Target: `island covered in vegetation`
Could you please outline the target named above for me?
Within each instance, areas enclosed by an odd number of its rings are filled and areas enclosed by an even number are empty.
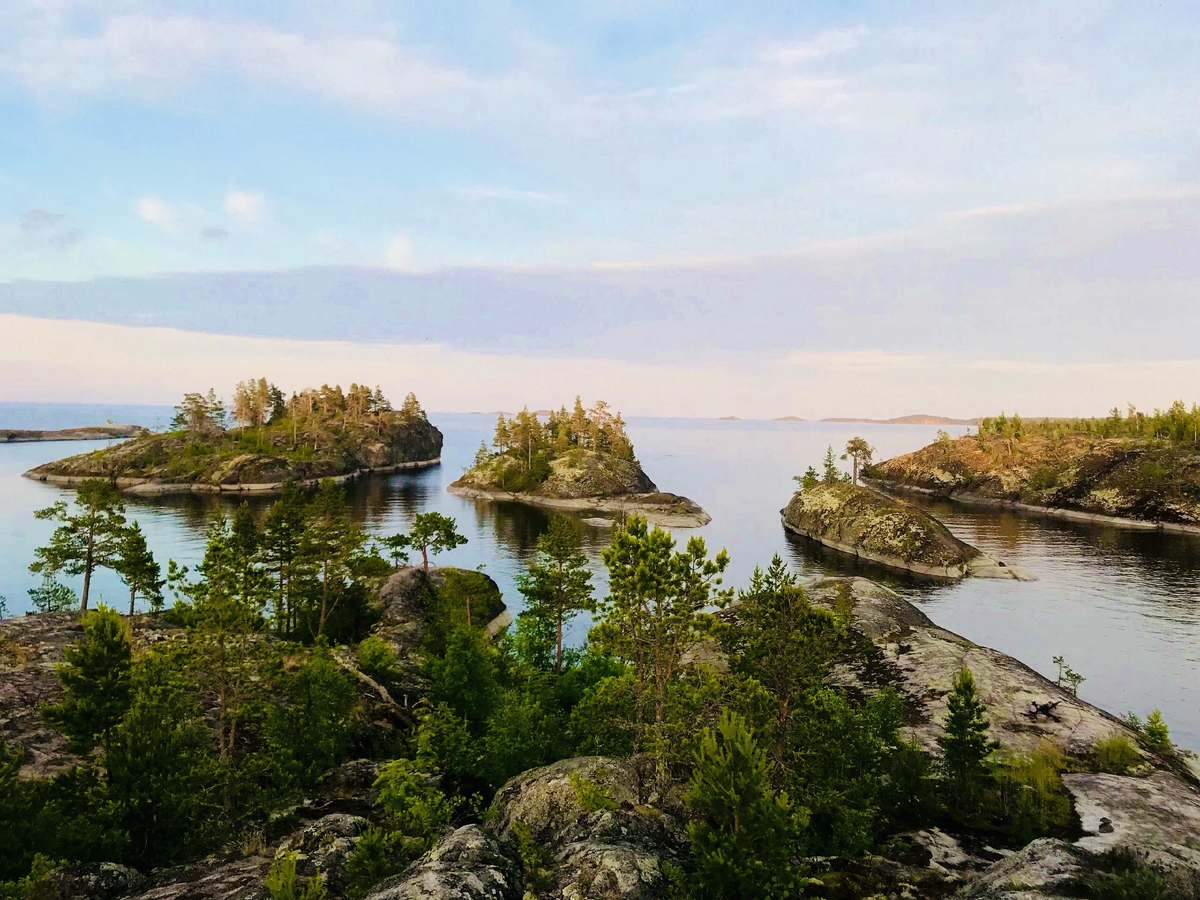
[[[873,466],[866,474],[872,482],[887,488],[915,490],[963,501],[1011,504],[1067,517],[1108,519],[1115,522],[1174,530],[1200,531],[1200,406],[1176,403],[1166,410],[1147,414],[1130,407],[1125,415],[1115,408],[1107,418],[1023,420],[1019,415],[982,418],[977,433],[954,439],[943,433],[938,441],[922,449]]]
[[[238,383],[229,407],[212,391],[186,394],[177,408],[169,432],[143,433],[133,439],[86,454],[47,463],[25,473],[28,478],[72,486],[92,478],[105,478],[129,493],[154,494],[194,491],[245,491],[278,492],[285,482],[314,484],[324,478],[344,479],[365,472],[429,466],[440,462],[443,434],[429,422],[414,394],[409,394],[399,409],[394,409],[382,391],[353,383],[347,392],[338,386],[301,390],[288,397],[276,386],[261,378]]]
[[[855,483],[859,462],[868,460],[873,452],[862,438],[852,438],[847,447],[847,456],[855,459],[854,476],[838,472],[831,447],[826,455],[823,475],[812,469],[797,479],[800,488],[781,512],[784,528],[834,549],[874,563],[939,578],[960,579],[968,576],[1033,580],[1027,573],[990,557],[953,535],[942,523],[921,510]]]
[[[0,443],[48,442],[61,441],[101,440],[124,439],[137,436],[147,430],[139,426],[106,424],[101,426],[87,426],[53,430],[23,429],[0,429]]]
[[[587,410],[577,396],[572,410],[551,411],[544,422],[526,408],[511,418],[499,415],[491,448],[481,442],[472,467],[448,487],[450,491],[461,496],[520,501],[553,508],[591,512],[594,524],[610,524],[612,519],[594,517],[639,513],[653,523],[670,527],[698,527],[710,521],[708,514],[690,499],[659,491],[639,465],[619,411],[614,414],[602,400]]]

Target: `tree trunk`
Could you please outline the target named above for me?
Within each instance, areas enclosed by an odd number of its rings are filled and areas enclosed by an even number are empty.
[[[853,483],[857,485],[858,477],[858,457],[852,457],[853,463]]]
[[[423,561],[423,568],[425,573],[428,573],[429,562],[428,557],[427,547],[422,544],[421,549]]]
[[[135,613],[136,591],[136,587],[130,586],[130,601],[129,616],[132,618]]]
[[[556,673],[561,674],[562,668],[563,644],[563,622],[560,614],[557,621],[557,636],[556,659]]]

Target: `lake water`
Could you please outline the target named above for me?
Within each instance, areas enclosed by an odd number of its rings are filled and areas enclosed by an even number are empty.
[[[1161,708],[1178,744],[1200,750],[1200,537],[1135,531],[929,502],[922,503],[962,539],[1039,577],[1037,582],[970,580],[955,584],[933,583],[863,564],[785,533],[778,518],[794,487],[792,476],[819,462],[827,446],[841,447],[855,433],[868,439],[880,459],[919,448],[935,439],[936,427],[633,418],[628,427],[643,467],[660,488],[693,498],[714,517],[702,530],[711,550],[727,547],[732,559],[726,583],[743,586],[752,570],[778,553],[804,574],[855,573],[882,581],[919,604],[936,623],[1010,655],[1054,678],[1053,656],[1061,655],[1085,677],[1080,695],[1117,714]],[[469,543],[439,558],[440,563],[482,568],[498,582],[513,613],[521,607],[513,579],[525,566],[548,519],[541,511],[516,504],[466,500],[444,490],[466,468],[481,440],[489,440],[494,422],[488,415],[430,414],[446,437],[441,467],[361,480],[349,489],[355,511],[373,533],[384,535],[406,530],[415,514],[435,509],[456,518]],[[21,472],[45,461],[93,448],[97,442],[0,445],[0,594],[7,596],[10,613],[24,612],[34,577],[26,571],[35,547],[46,540],[53,526],[33,519],[33,511],[65,495],[59,489],[20,478]],[[202,555],[204,530],[214,514],[232,511],[232,500],[188,495],[129,502],[129,515],[141,522],[156,556],[192,566]],[[62,427],[116,421],[154,426],[170,420],[169,408],[0,405],[0,427]],[[119,604],[127,592],[111,571],[94,578],[95,593]],[[607,530],[583,526],[585,543],[600,576],[599,552],[608,540]],[[587,624],[578,623],[573,638],[581,638]]]

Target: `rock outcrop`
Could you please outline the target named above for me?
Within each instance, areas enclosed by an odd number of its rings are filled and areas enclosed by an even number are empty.
[[[666,527],[699,527],[712,520],[707,513],[691,500],[672,493],[660,492],[635,460],[576,447],[550,460],[550,470],[545,480],[536,486],[519,489],[506,487],[505,466],[511,464],[508,456],[497,456],[472,468],[448,487],[451,492],[464,497],[521,502],[553,509],[577,511],[587,517],[603,520],[592,524],[611,524],[610,516],[620,519],[626,514],[637,513],[652,523]]]
[[[126,493],[150,495],[193,492],[250,491],[260,493],[276,493],[286,481],[309,485],[327,477],[342,481],[365,473],[438,465],[444,436],[424,418],[386,422],[372,427],[343,428],[317,453],[306,445],[299,452],[292,447],[291,435],[276,430],[262,440],[267,446],[247,451],[232,431],[194,440],[184,432],[144,433],[133,439],[88,453],[47,463],[24,473],[27,478],[65,486],[75,485],[88,478],[108,478]]]
[[[787,529],[837,550],[877,564],[939,578],[959,579],[967,576],[1029,580],[1028,574],[989,557],[954,536],[946,527],[923,511],[877,492],[847,483],[819,483],[797,492],[782,513],[783,524]]]
[[[551,855],[549,883],[540,888],[537,897],[576,900],[646,900],[664,895],[663,861],[678,863],[686,841],[679,821],[660,808],[643,803],[642,779],[633,761],[593,757],[572,758],[518,775],[499,790],[493,804],[498,814],[494,825],[505,837],[514,837],[517,826],[527,828],[530,839]],[[580,790],[590,790],[604,798],[586,805]]]
[[[467,825],[455,831],[409,867],[403,874],[384,880],[367,894],[366,900],[521,900],[524,893],[521,863],[515,849],[504,845],[494,834],[477,825]]]
[[[1092,519],[1130,526],[1200,532],[1200,456],[1193,447],[1168,445],[1130,439],[1101,439],[1090,435],[1070,434],[1054,439],[1032,432],[1021,437],[971,436],[939,441],[913,453],[902,455],[871,467],[872,483],[890,490],[911,490],[964,502],[1011,506],[1068,518]]]

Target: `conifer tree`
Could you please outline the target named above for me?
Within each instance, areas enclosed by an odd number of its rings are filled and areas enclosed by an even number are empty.
[[[421,553],[423,570],[428,573],[429,557],[467,543],[467,538],[457,533],[455,520],[436,511],[417,515],[410,533],[405,536],[406,544]]]
[[[538,557],[529,563],[528,572],[517,578],[518,588],[526,600],[527,606],[521,615],[546,620],[555,635],[555,672],[562,672],[564,625],[581,612],[594,612],[596,608],[587,557],[583,552],[579,537],[570,519],[560,514],[552,517],[548,531],[538,540]]]
[[[64,690],[63,700],[42,708],[43,718],[65,734],[72,749],[78,752],[85,752],[104,740],[129,709],[131,694],[131,646],[128,626],[115,611],[101,604],[96,610],[84,616],[82,623],[84,634],[79,642],[64,649],[64,660],[56,669]]]
[[[852,476],[852,483],[857,484],[859,476],[860,468],[871,463],[874,451],[864,438],[855,436],[848,441],[842,459],[851,459],[853,467]]]
[[[295,631],[297,610],[296,586],[302,575],[301,542],[307,517],[305,500],[293,482],[287,482],[283,486],[280,496],[272,505],[264,519],[260,542],[260,554],[266,570],[274,576],[275,626],[279,634],[290,634]]]
[[[162,604],[162,588],[164,581],[161,577],[160,567],[149,549],[139,523],[135,522],[125,530],[120,543],[120,553],[115,568],[130,589],[130,599],[129,616],[134,615],[136,602],[139,595],[150,601],[152,607],[159,608]]]
[[[805,810],[794,810],[786,794],[774,792],[770,785],[771,766],[741,716],[725,709],[716,727],[704,731],[696,756],[694,773],[684,799],[699,815],[688,827],[696,869],[690,880],[691,896],[699,900],[778,900],[801,896],[802,875],[794,866],[797,833],[807,819]]]
[[[320,583],[320,601],[315,637],[319,640],[323,635],[327,624],[340,601],[345,580],[350,574],[350,566],[354,557],[362,551],[367,541],[367,535],[363,529],[351,521],[342,488],[329,479],[322,482],[317,494],[309,504],[309,518],[301,539],[301,551],[315,571]]]
[[[830,445],[823,460],[823,470],[822,479],[825,484],[832,484],[841,481],[841,474],[837,466],[836,455]]]
[[[1000,745],[988,738],[989,723],[986,717],[986,707],[978,697],[974,677],[968,668],[962,668],[956,677],[948,702],[948,712],[943,735],[937,739],[943,753],[942,769],[950,790],[952,804],[969,808],[976,802],[980,790],[989,775],[988,759]]]
[[[60,572],[84,576],[80,608],[87,611],[92,573],[99,567],[115,567],[120,557],[120,547],[125,525],[124,504],[116,489],[110,482],[100,479],[87,479],[80,484],[75,499],[75,511],[71,513],[63,500],[34,513],[38,519],[62,522],[54,532],[48,545],[35,549],[36,560],[29,567],[31,572],[52,576]]]

